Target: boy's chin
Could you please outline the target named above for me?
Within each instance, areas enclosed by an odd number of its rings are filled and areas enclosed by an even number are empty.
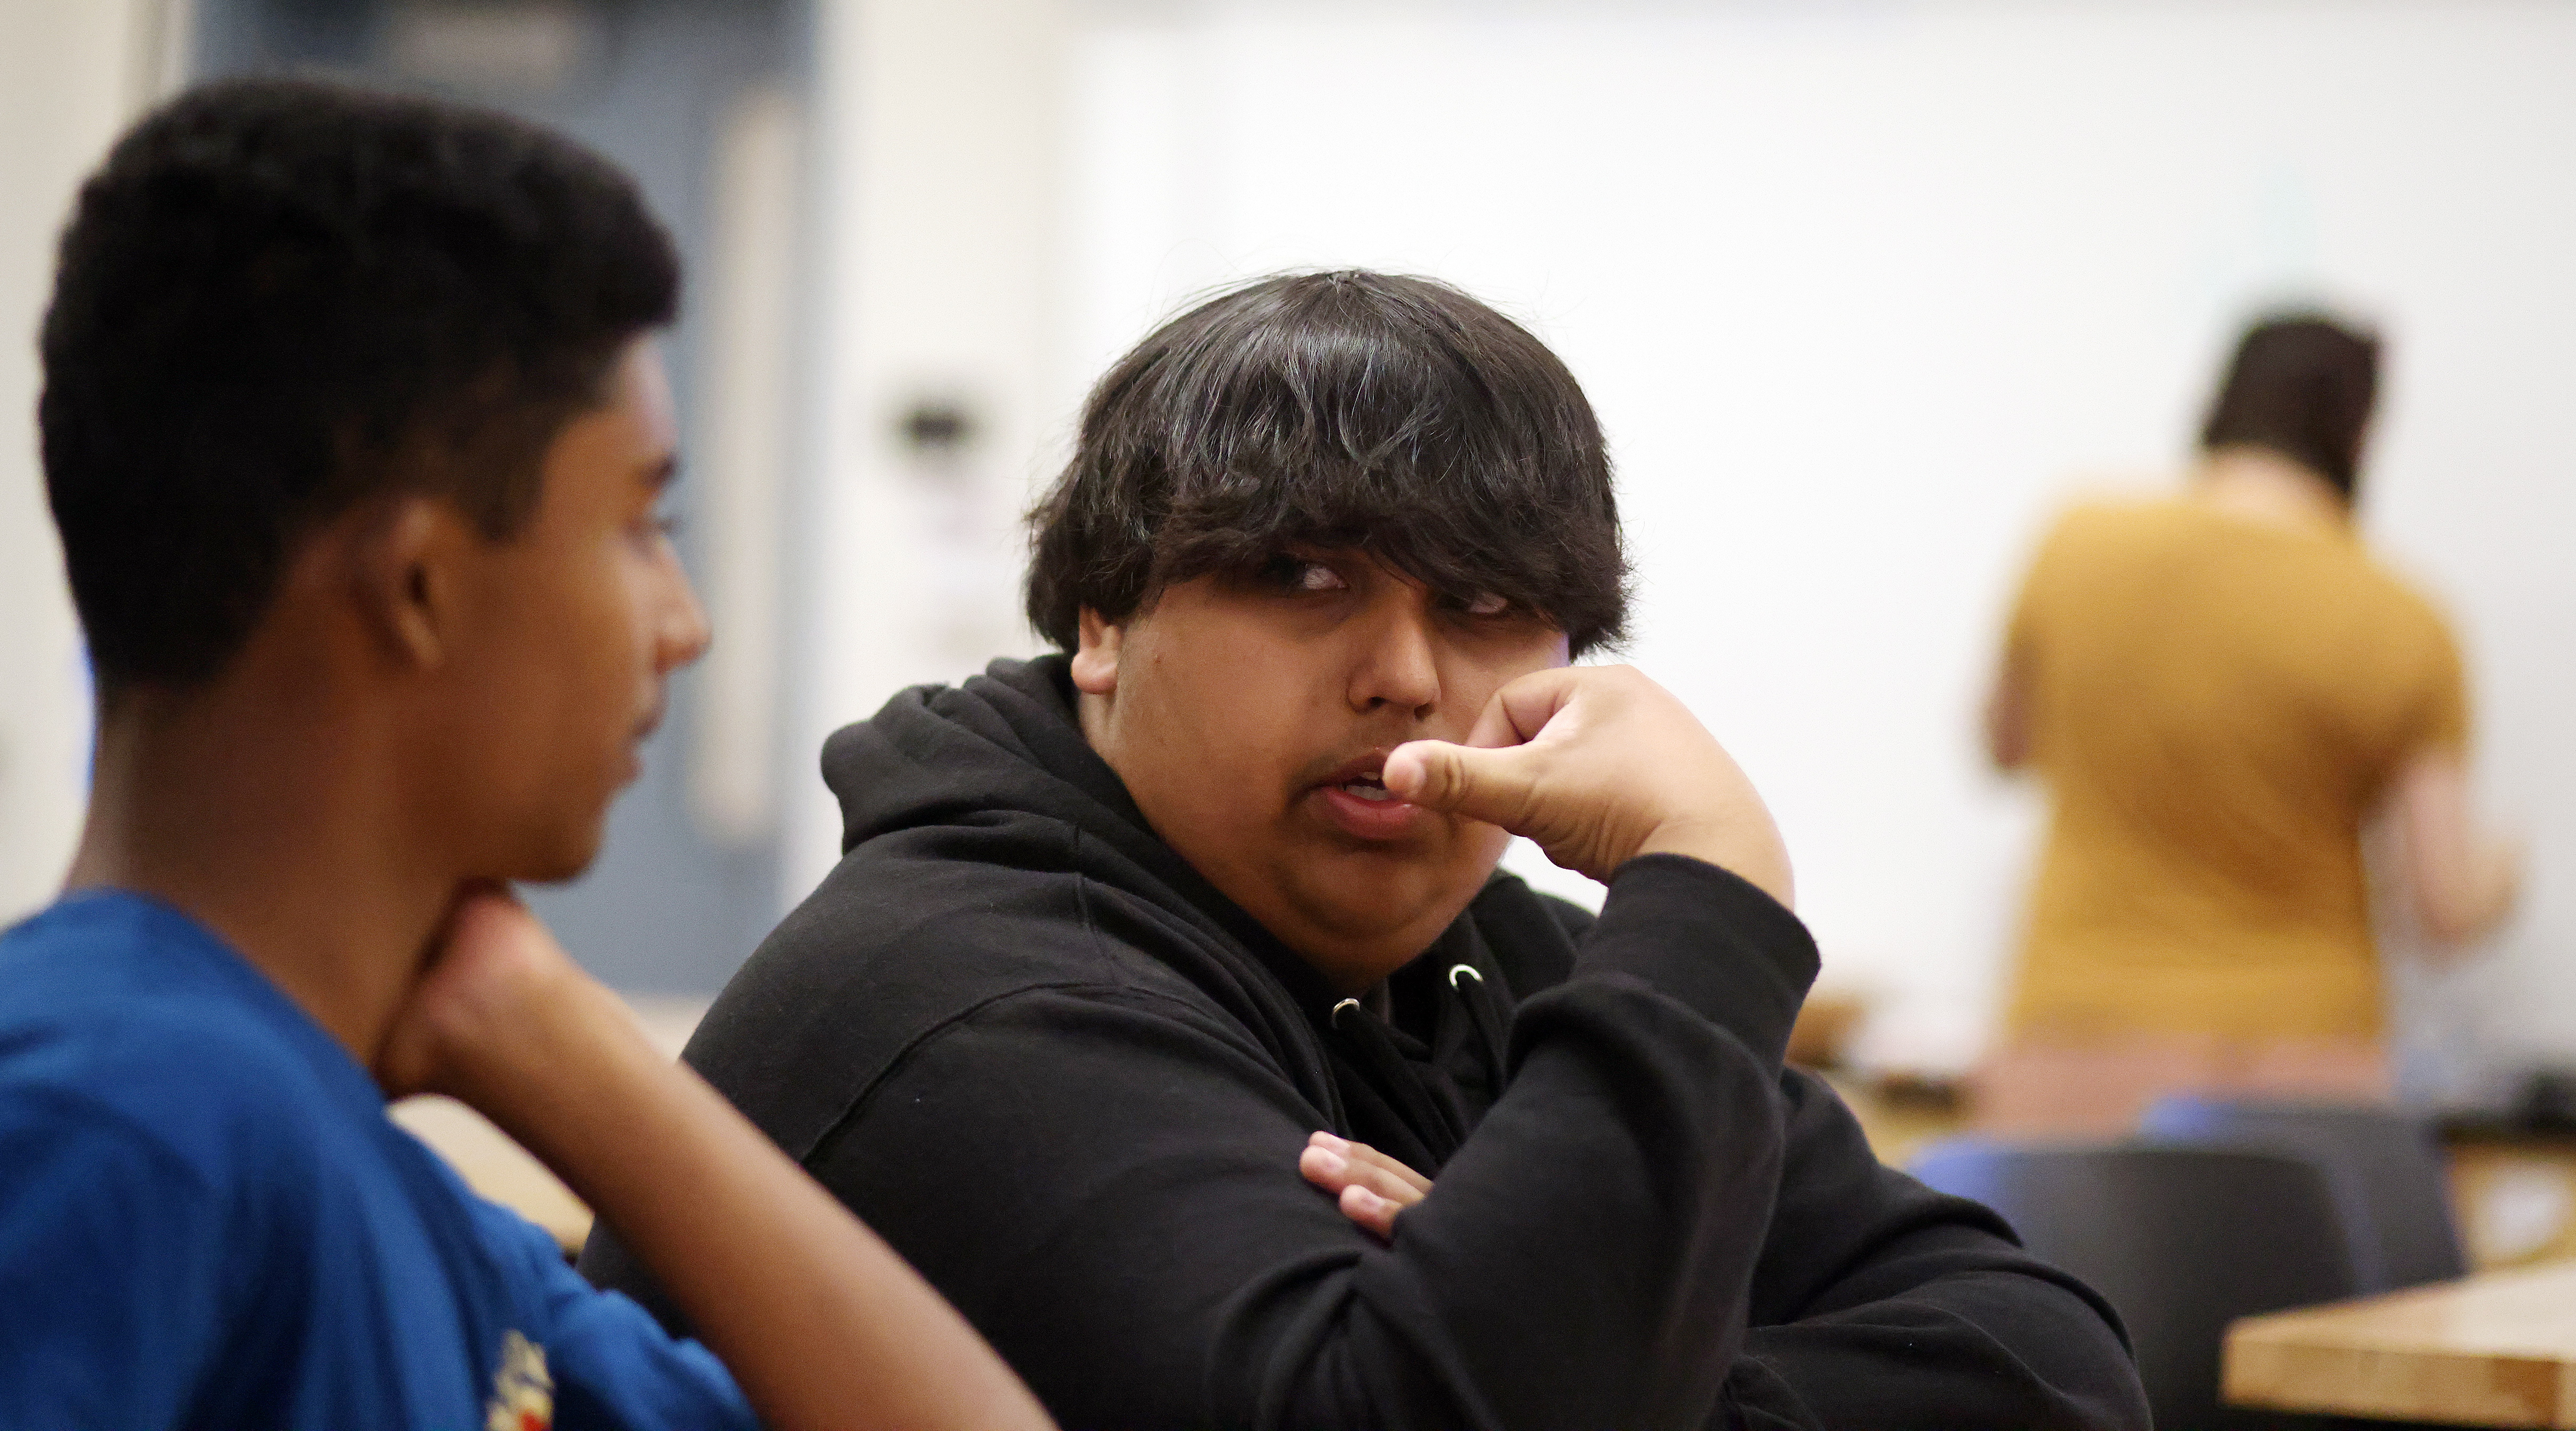
[[[545,884],[566,882],[584,873],[597,858],[604,839],[605,813],[575,828],[535,832],[510,863],[512,871],[503,877],[515,882]]]
[[[1499,864],[1502,845],[1488,849],[1477,846],[1450,846],[1431,854],[1372,848],[1346,852],[1309,885],[1318,903],[1332,905],[1350,928],[1389,928],[1412,924],[1444,907],[1453,915],[1480,891]]]
[[[1482,888],[1491,871],[1491,864],[1409,871],[1410,878],[1336,881],[1331,888],[1312,891],[1307,903],[1316,943],[1330,942],[1332,963],[1385,964],[1387,973],[1416,956],[1453,922]]]

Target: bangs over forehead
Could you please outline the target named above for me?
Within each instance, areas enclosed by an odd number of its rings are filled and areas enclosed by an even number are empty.
[[[1564,630],[1575,653],[1619,637],[1628,582],[1607,455],[1594,414],[1570,371],[1525,329],[1459,290],[1430,280],[1354,271],[1269,278],[1215,298],[1163,326],[1111,369],[1088,400],[1073,461],[1034,513],[1027,613],[1039,631],[1064,649],[1075,647],[1082,608],[1121,622],[1164,586],[1211,574],[1250,570],[1293,547],[1365,551],[1445,595],[1498,596]]]

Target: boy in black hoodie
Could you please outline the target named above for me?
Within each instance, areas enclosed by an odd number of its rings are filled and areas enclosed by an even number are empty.
[[[1993,1215],[1880,1167],[1834,1094],[1780,1059],[1815,964],[1771,819],[1727,756],[1674,699],[1631,670],[1566,664],[1620,632],[1626,576],[1603,440],[1572,374],[1527,332],[1462,293],[1428,281],[1338,272],[1267,280],[1207,302],[1146,339],[1094,391],[1071,466],[1036,514],[1029,614],[1064,653],[903,695],[826,745],[823,770],[846,810],[845,859],[718,999],[686,1057],[957,1303],[1068,1427],[1615,1428],[1750,1426],[2143,1427],[2146,1411],[2112,1314],[2086,1288],[2019,1252]],[[1611,885],[1598,919],[1494,872],[1511,831]],[[643,1273],[604,1230],[583,1269],[660,1305]]]

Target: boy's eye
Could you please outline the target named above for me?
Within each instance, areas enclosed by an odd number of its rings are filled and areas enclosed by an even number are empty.
[[[1347,582],[1332,567],[1322,562],[1286,555],[1273,558],[1265,565],[1263,575],[1269,583],[1283,590],[1302,593],[1318,593],[1347,589]]]
[[[1481,617],[1499,616],[1509,609],[1509,603],[1505,597],[1489,592],[1478,594],[1460,604],[1467,615]]]

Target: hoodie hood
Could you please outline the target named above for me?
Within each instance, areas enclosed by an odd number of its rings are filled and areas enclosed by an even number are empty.
[[[843,809],[845,854],[875,836],[906,828],[949,823],[989,810],[1017,810],[1063,820],[1102,834],[1122,829],[1151,834],[1116,773],[1090,749],[1081,733],[1067,656],[1052,654],[1028,661],[1000,659],[961,686],[927,685],[905,689],[869,720],[843,728],[828,739],[821,754],[822,775]]]
[[[1114,771],[1091,749],[1081,731],[1067,656],[1053,653],[1029,660],[999,659],[959,686],[920,685],[901,692],[869,720],[840,729],[825,743],[822,775],[842,807],[844,856],[875,840],[914,837],[942,828],[990,828],[1030,816],[1078,831],[1073,858],[1081,871],[1211,927],[1255,956],[1311,1016],[1326,1019],[1337,1000],[1320,975],[1158,838]]]

